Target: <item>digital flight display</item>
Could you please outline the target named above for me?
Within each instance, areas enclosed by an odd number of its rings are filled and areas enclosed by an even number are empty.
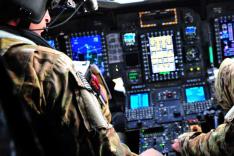
[[[70,40],[72,52],[72,58],[73,60],[82,61],[90,61],[91,64],[95,64],[98,66],[102,73],[104,72],[104,63],[103,58],[102,45],[101,36],[99,35],[90,35],[92,36],[87,36],[71,37]]]
[[[185,34],[189,36],[196,35],[196,27],[194,26],[189,26],[185,28]]]
[[[219,21],[220,26],[219,27],[220,32],[219,32],[221,44],[221,48],[223,55],[224,58],[229,57],[233,57],[234,55],[234,19],[224,19]]]
[[[123,41],[126,46],[130,46],[135,44],[136,40],[135,39],[136,34],[134,33],[125,33],[123,36]]]
[[[176,69],[175,58],[173,42],[173,39],[171,35],[164,35],[166,36],[149,37],[149,44],[152,70],[153,73],[161,73],[175,71]]]
[[[138,93],[136,94],[131,94],[130,97],[130,109],[136,109],[145,107],[149,107],[149,94],[147,93]]]
[[[206,100],[205,95],[204,87],[202,86],[198,86],[194,87],[186,88],[185,91],[186,99],[187,103],[191,103],[196,102],[204,101]]]
[[[139,78],[139,72],[137,71],[129,71],[128,74],[128,79],[131,81],[137,81]]]
[[[47,42],[51,47],[55,49],[56,48],[55,44],[55,40],[51,39],[50,39],[48,40],[47,41]]]
[[[172,9],[153,10],[149,11],[145,11],[139,12],[140,26],[142,28],[151,27],[160,26],[169,25],[173,25],[178,23],[178,19],[177,10],[174,8],[170,8]]]

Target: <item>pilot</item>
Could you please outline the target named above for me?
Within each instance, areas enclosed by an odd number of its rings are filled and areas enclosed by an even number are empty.
[[[219,69],[218,75],[215,81],[215,87],[216,97],[219,104],[227,113],[225,116],[225,122],[216,128],[207,133],[190,132],[179,135],[178,139],[174,140],[174,144],[172,146],[173,149],[178,152],[183,156],[222,156],[220,155],[227,156],[233,156],[234,154],[234,96],[234,60],[227,58],[222,63]]]
[[[98,155],[103,156],[135,156],[127,146],[121,143],[114,129],[102,112],[100,104],[96,97],[92,88],[83,76],[83,75],[75,71],[73,64],[70,58],[63,53],[50,48],[47,44],[40,36],[46,26],[51,21],[48,9],[52,0],[1,0],[0,5],[0,51],[4,66],[13,84],[14,88],[13,92],[18,94],[20,100],[25,101],[21,104],[26,106],[33,124],[33,128],[45,155],[70,156],[76,156],[81,155],[94,156]],[[151,148],[140,155],[145,156],[156,156],[161,154]]]

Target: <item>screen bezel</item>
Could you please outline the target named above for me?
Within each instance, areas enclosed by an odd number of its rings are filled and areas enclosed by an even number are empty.
[[[162,32],[166,32],[165,31],[161,31],[157,32],[158,31],[154,32],[158,34],[161,33],[161,34],[161,35],[157,35],[154,34],[149,36],[148,34],[147,38],[148,42],[149,45],[149,37],[154,37],[165,36],[169,35],[172,36],[173,47],[174,51],[174,60],[176,56],[178,60],[176,61],[175,59],[175,71],[165,72],[167,74],[157,73],[153,73],[152,66],[151,57],[152,56],[148,55],[149,65],[150,76],[152,77],[153,76],[158,76],[158,77],[166,75],[167,77],[167,75],[171,75],[173,73],[178,72],[178,79],[180,76],[180,64],[181,64],[178,58],[179,54],[178,53],[177,41],[178,43],[177,38],[177,34],[176,36],[177,30],[172,29],[168,30],[173,32],[170,34],[165,34],[163,35],[162,36]],[[150,46],[147,46],[147,50],[150,54],[151,50],[150,52]],[[162,80],[156,80],[159,81],[164,81]]]
[[[211,23],[211,28],[213,33],[212,38],[213,36],[212,43],[212,44],[216,45],[212,48],[214,48],[214,62],[211,62],[217,67],[219,67],[222,61],[226,58],[234,58],[234,54],[233,56],[224,56],[224,52],[222,48],[221,41],[222,43],[220,36],[221,28],[221,24],[220,20],[223,18],[230,16],[232,18],[234,18],[234,14],[230,13],[224,13],[218,16],[216,16],[210,19],[212,24]],[[233,24],[234,22],[234,21],[232,22]]]
[[[99,36],[101,47],[101,52],[95,54],[98,55],[102,55],[102,59],[100,64],[96,64],[101,71],[104,76],[107,72],[108,74],[108,69],[105,67],[108,66],[106,60],[105,62],[105,57],[107,57],[107,53],[106,48],[105,41],[103,33],[99,32],[95,32],[97,31],[93,32],[77,33],[73,33],[67,38],[68,40],[66,41],[70,44],[68,44],[70,50],[70,54],[69,55],[73,61],[74,60],[81,61],[79,60],[74,58],[73,53],[75,52],[72,49],[72,45],[71,40],[72,38],[76,38],[92,36]],[[95,64],[95,62],[90,62],[93,64]],[[77,56],[79,53],[76,52]],[[82,52],[81,54],[84,55]],[[96,58],[98,58],[97,56]]]
[[[139,19],[139,24],[141,28],[149,28],[151,27],[173,25],[178,24],[178,12],[176,8],[171,8],[167,9],[154,10],[148,11],[142,11],[138,13]],[[148,21],[145,20],[147,19]],[[156,20],[155,18],[156,16]],[[160,19],[162,20],[159,20]]]
[[[234,56],[234,52],[233,50],[233,54],[229,56],[225,56],[226,53],[224,51],[224,39],[221,38],[221,32],[223,32],[222,29],[222,24],[224,24],[224,23],[220,23],[219,21],[219,32],[220,44],[221,48],[220,46],[221,50],[223,59],[226,58],[233,58]],[[232,30],[233,40],[231,41],[234,41],[234,20],[230,21],[225,22],[226,26],[227,25],[230,23],[232,24]],[[231,42],[228,38],[228,43],[230,43]],[[228,33],[229,35],[229,32]]]

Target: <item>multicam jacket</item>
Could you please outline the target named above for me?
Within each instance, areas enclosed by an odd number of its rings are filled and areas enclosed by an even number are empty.
[[[225,117],[225,122],[216,128],[217,129],[212,130],[208,133],[199,133],[191,132],[183,134],[179,138],[182,148],[181,155],[184,156],[234,156],[234,99],[234,61],[230,59],[224,60],[219,69],[219,72],[215,82],[216,96],[218,102],[221,107],[228,112]]]
[[[0,30],[0,53],[4,59],[5,67],[13,82],[15,91],[26,103],[21,103],[28,107],[33,124],[33,127],[44,150],[47,155],[72,156],[79,156],[83,155],[90,156],[131,156],[135,155],[125,145],[121,144],[119,138],[114,130],[103,115],[101,108],[89,85],[82,75],[75,72],[71,59],[64,54],[53,49],[37,45],[32,41],[26,38],[4,31]]]

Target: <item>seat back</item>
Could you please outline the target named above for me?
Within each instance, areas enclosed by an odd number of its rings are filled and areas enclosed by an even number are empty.
[[[28,112],[27,109],[24,104],[24,100],[23,102],[14,91],[12,80],[10,78],[5,68],[5,64],[4,60],[2,56],[0,56],[0,103],[6,119],[9,130],[15,145],[17,156],[43,156],[43,150],[41,147],[31,123],[31,120]]]

